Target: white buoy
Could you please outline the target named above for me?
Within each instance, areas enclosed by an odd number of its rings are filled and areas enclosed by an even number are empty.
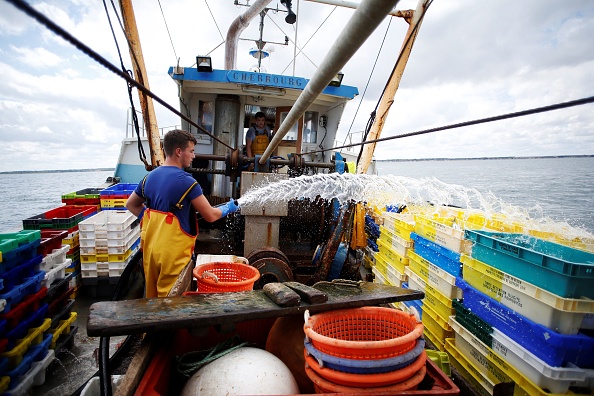
[[[291,372],[283,362],[272,354],[262,349],[247,347],[243,347],[231,352],[201,368],[187,382],[180,396],[196,396],[201,395],[205,396],[253,394],[254,395],[269,395],[296,394],[300,393],[298,385]]]

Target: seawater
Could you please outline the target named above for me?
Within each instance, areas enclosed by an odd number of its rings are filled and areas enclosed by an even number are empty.
[[[34,173],[0,173],[0,233],[16,232],[23,229],[22,220],[41,214],[64,204],[61,199],[62,195],[89,188],[96,188],[102,185],[109,176],[113,176],[113,171],[89,171],[53,172],[49,171]]]
[[[252,202],[263,204],[272,199],[286,199],[303,197],[314,198],[319,195],[325,198],[364,200],[378,205],[403,202],[427,202],[476,208],[490,212],[501,212],[513,217],[528,218],[545,224],[554,223],[551,227],[570,227],[594,234],[594,157],[568,157],[562,158],[497,159],[478,160],[384,161],[376,162],[379,176],[353,175],[318,175],[313,178],[297,178],[248,192],[239,200],[243,205]],[[45,212],[62,205],[61,196],[70,192],[101,186],[113,171],[74,171],[68,172],[20,173],[0,174],[0,233],[22,230],[22,220]]]

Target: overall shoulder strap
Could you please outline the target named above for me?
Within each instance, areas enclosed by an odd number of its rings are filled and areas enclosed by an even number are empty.
[[[196,180],[186,191],[181,197],[178,202],[175,206],[176,208],[181,209],[183,208],[183,206],[182,202],[189,193],[198,183]]]
[[[147,206],[149,205],[148,198],[145,193],[145,183],[147,178],[149,174],[147,174],[143,179],[141,183],[142,183],[142,197],[145,199]]]

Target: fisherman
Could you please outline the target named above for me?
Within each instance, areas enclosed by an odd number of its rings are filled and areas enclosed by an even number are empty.
[[[256,123],[249,128],[246,134],[246,141],[247,157],[252,158],[256,155],[262,155],[265,151],[271,139],[271,130],[266,124],[265,114],[260,111],[255,114]],[[253,170],[253,164],[251,164],[249,170]]]
[[[141,248],[143,252],[143,263],[146,283],[145,294],[146,298],[167,296],[182,270],[188,263],[193,253],[198,230],[196,211],[208,222],[213,222],[240,209],[234,199],[221,206],[212,207],[204,195],[200,186],[190,174],[183,170],[191,165],[194,155],[194,148],[197,141],[189,132],[182,130],[173,130],[165,133],[163,147],[166,158],[164,164],[150,172],[137,187],[126,202],[126,208],[141,219]]]

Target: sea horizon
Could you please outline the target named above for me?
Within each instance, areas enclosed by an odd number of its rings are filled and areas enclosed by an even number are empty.
[[[594,154],[586,155],[559,155],[537,156],[511,156],[489,157],[458,157],[450,158],[446,157],[438,158],[397,159],[376,159],[375,162],[396,162],[429,161],[445,161],[478,160],[498,160],[521,159],[539,159],[562,158],[587,158],[594,157]],[[24,170],[4,171],[0,171],[0,174],[19,174],[42,173],[59,173],[82,172],[109,171],[114,171],[116,168],[87,168],[83,169],[65,169],[43,170]]]

